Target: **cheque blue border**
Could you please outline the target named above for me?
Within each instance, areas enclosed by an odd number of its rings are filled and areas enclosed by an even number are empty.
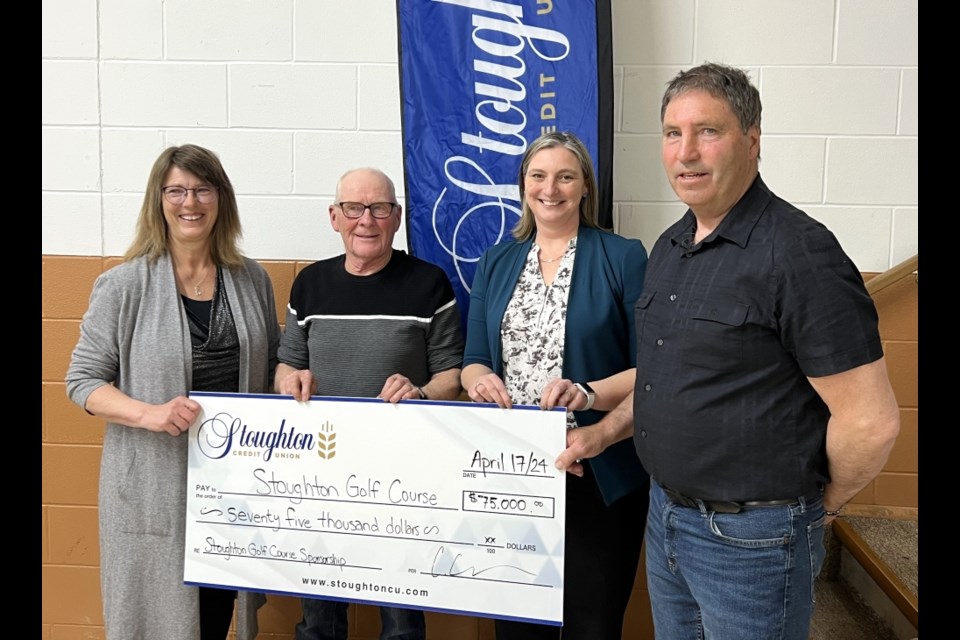
[[[541,624],[552,626],[563,626],[562,621],[557,621],[508,616],[500,616],[465,610],[448,609],[435,607],[416,607],[398,603],[379,601],[370,601],[359,599],[353,599],[330,596],[321,597],[297,592],[290,592],[275,590],[252,590],[248,588],[219,584],[213,584],[189,581],[183,581],[188,586],[244,591],[250,593],[258,593],[266,595],[275,595],[300,598],[304,597],[353,604],[376,606],[384,606],[429,612],[522,622]],[[209,393],[203,392],[207,395],[223,395],[216,393]]]
[[[297,592],[266,590],[256,590],[228,585],[184,581],[185,585],[191,586],[216,588],[293,597],[308,597],[346,603],[351,603],[374,606],[388,606],[439,613],[542,624],[553,626],[562,626],[562,622],[532,618],[505,616],[498,616],[465,610],[461,610],[432,607],[413,607],[401,604],[326,596],[322,598]],[[192,391],[187,395],[210,397],[241,397],[289,401],[294,397],[288,395],[247,393],[232,393],[197,391]],[[492,403],[480,403],[456,401],[412,400],[402,402],[419,405],[470,406],[476,408],[500,409],[499,405]],[[371,403],[381,403],[385,401],[377,398],[368,398],[325,396],[311,396],[311,401],[325,401]],[[540,406],[530,405],[515,405],[511,408],[518,410],[541,411]],[[564,407],[556,407],[550,411],[565,411]]]
[[[294,396],[286,395],[250,393],[232,393],[197,391],[190,391],[189,396],[218,397],[240,397],[290,401]],[[444,401],[410,399],[401,401],[405,404],[440,406],[469,406],[477,408],[487,408],[500,409],[499,405],[492,403],[481,403],[458,401]],[[335,396],[311,396],[310,400],[322,402],[327,401],[367,403],[384,403],[384,400],[377,398],[341,397]],[[541,411],[541,407],[534,405],[513,405],[512,409],[521,410]],[[564,407],[555,407],[552,411],[565,411]]]

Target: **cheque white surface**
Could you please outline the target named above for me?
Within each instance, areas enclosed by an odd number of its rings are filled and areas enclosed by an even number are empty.
[[[565,496],[565,477],[553,467],[554,458],[565,446],[565,416],[563,410],[546,412],[527,407],[508,409],[462,403],[404,402],[395,406],[378,400],[317,398],[301,404],[288,397],[192,393],[204,410],[190,430],[185,568],[185,582],[275,592],[559,624],[562,620]]]

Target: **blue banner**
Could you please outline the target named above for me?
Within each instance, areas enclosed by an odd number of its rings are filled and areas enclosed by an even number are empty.
[[[404,169],[408,236],[411,253],[443,267],[452,282],[465,320],[476,263],[488,247],[508,238],[520,215],[518,180],[519,163],[529,143],[543,133],[556,130],[573,132],[585,142],[593,158],[600,183],[600,225],[611,227],[612,173],[612,59],[609,0],[398,0]]]

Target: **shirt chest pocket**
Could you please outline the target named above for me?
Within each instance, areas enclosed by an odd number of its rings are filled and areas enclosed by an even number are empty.
[[[655,292],[649,291],[644,291],[638,298],[634,308],[634,318],[636,333],[637,348],[643,344],[643,337],[645,333],[648,315],[647,313],[655,296]]]
[[[692,302],[687,308],[681,340],[684,363],[713,370],[728,370],[741,364],[743,357],[743,342],[745,337],[749,306],[737,302],[710,300],[703,299]]]

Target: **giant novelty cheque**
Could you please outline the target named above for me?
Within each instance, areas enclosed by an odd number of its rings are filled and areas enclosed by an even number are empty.
[[[565,477],[552,463],[565,444],[565,413],[524,406],[508,410],[489,405],[411,401],[393,404],[371,399],[317,398],[301,404],[288,397],[193,392],[190,396],[202,405],[201,415],[190,429],[185,567],[186,583],[521,620],[562,624],[565,493]]]

